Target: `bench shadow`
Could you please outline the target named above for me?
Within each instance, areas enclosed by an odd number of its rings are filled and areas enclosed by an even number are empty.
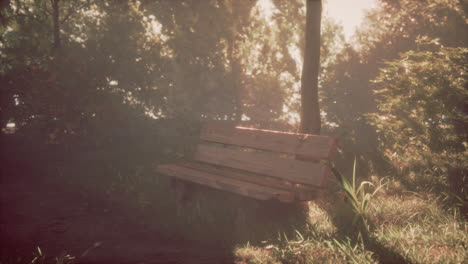
[[[174,193],[177,206],[183,218],[189,219],[195,230],[211,230],[208,232],[192,232],[189,236],[199,239],[203,242],[209,241],[219,245],[232,248],[236,246],[248,243],[253,244],[259,244],[263,241],[277,238],[279,234],[285,234],[292,238],[296,230],[300,230],[306,227],[307,223],[308,209],[307,203],[293,202],[295,203],[285,203],[275,200],[268,200],[264,201],[238,195],[217,190],[204,186],[187,183],[183,187],[177,186]],[[180,194],[180,189],[184,190]]]

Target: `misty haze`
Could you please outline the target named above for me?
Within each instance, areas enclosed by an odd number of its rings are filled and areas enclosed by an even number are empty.
[[[134,0],[122,1],[82,0],[4,0],[0,2],[0,264],[187,263],[279,264],[284,263],[467,263],[468,236],[468,69],[467,0]]]

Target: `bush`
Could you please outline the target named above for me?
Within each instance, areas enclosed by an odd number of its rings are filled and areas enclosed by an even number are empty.
[[[418,41],[418,50],[402,53],[399,60],[387,62],[387,67],[383,68],[375,82],[379,102],[378,106],[379,112],[369,115],[371,122],[379,133],[381,149],[387,158],[402,172],[414,182],[436,184],[436,186],[449,187],[451,191],[462,197],[467,193],[467,174],[468,162],[467,158],[468,130],[466,130],[468,105],[467,75],[468,69],[468,48],[449,48],[438,44],[437,40],[430,40],[421,37]]]

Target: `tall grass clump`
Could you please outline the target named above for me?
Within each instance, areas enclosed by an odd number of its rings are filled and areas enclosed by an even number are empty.
[[[374,196],[378,193],[380,189],[387,184],[382,184],[382,178],[377,187],[372,183],[368,181],[361,181],[358,186],[356,183],[356,159],[355,157],[353,166],[352,181],[351,183],[337,171],[334,169],[335,174],[338,175],[340,181],[340,185],[345,195],[346,200],[351,207],[354,214],[352,221],[353,226],[359,225],[363,225],[366,232],[370,232],[370,228],[367,216],[369,212],[371,203]],[[373,192],[369,191],[370,186],[374,188]]]

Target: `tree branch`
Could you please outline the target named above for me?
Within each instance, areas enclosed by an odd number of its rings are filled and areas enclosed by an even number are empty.
[[[76,11],[81,9],[90,3],[87,2],[82,3],[79,7],[78,7],[74,9],[70,7],[68,10],[67,14],[65,16],[60,22],[62,24],[68,20]]]

